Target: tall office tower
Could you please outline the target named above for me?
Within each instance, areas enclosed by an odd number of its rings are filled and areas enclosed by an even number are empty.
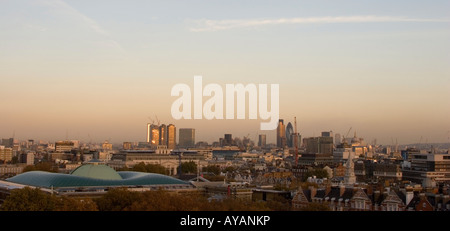
[[[232,134],[225,134],[224,137],[223,146],[232,146],[233,144],[234,143],[232,138]]]
[[[146,142],[149,143],[151,139],[151,124],[149,123],[147,123],[147,133]]]
[[[126,150],[132,150],[132,143],[130,142],[123,142],[123,149]]]
[[[321,133],[321,136],[324,137],[333,137],[333,132],[331,131],[325,131]]]
[[[194,147],[195,145],[195,129],[191,128],[180,128],[179,131],[179,147],[184,148]]]
[[[264,148],[266,147],[266,136],[265,134],[261,134],[259,135],[258,146]]]
[[[4,146],[0,146],[0,160],[4,162],[9,161],[13,160],[12,159],[13,153],[13,149],[11,148],[7,148]]]
[[[294,142],[295,138],[293,138],[294,132],[294,130],[292,124],[289,122],[286,128],[286,142],[287,146],[291,148],[294,147]]]
[[[160,134],[158,133],[160,133],[159,126],[157,125],[152,124],[151,126],[150,124],[150,143],[152,146],[155,145],[159,145]]]
[[[278,124],[277,133],[277,147],[282,148],[284,148],[286,145],[286,137],[284,121],[283,119],[280,119]]]
[[[342,141],[342,139],[340,133],[337,133],[335,136],[335,144],[336,146],[341,145]]]
[[[176,147],[176,129],[175,125],[171,124],[170,123],[167,127],[167,139],[166,137],[167,145],[168,149],[175,149]]]
[[[166,145],[167,147],[167,126],[165,124],[161,124],[163,125],[160,125],[159,130],[159,145]]]

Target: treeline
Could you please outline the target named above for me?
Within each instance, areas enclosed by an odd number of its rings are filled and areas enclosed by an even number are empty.
[[[145,164],[144,162],[140,162],[132,167],[132,168],[123,167],[123,168],[118,169],[118,171],[134,171],[139,172],[156,173],[160,174],[169,175],[168,169],[167,169],[163,166],[159,164]]]
[[[162,190],[139,192],[130,191],[123,188],[115,188],[110,190],[105,194],[98,198],[93,199],[51,195],[36,188],[25,187],[21,189],[14,189],[1,205],[0,210],[5,211],[268,211],[272,210],[266,203],[262,202],[245,201],[228,198],[221,200],[209,200],[199,193],[179,194]]]

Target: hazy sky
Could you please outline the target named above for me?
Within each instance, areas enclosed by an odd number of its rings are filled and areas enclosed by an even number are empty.
[[[225,133],[231,133],[235,136],[249,135],[254,140],[259,133],[267,134],[269,142],[275,142],[276,131],[259,131],[260,120],[185,120],[175,121],[170,114],[171,103],[178,97],[170,97],[171,87],[179,82],[193,86],[193,75],[202,75],[204,84],[217,83],[223,86],[227,83],[278,83],[280,87],[280,117],[289,122],[296,116],[302,137],[319,136],[321,131],[331,130],[335,133],[346,134],[350,127],[368,141],[377,139],[378,143],[390,144],[396,139],[401,144],[423,141],[434,142],[449,142],[450,120],[450,1],[241,1],[166,1],[0,0],[0,137],[6,138],[14,135],[19,139],[61,140],[66,138],[99,141],[109,139],[113,142],[145,140],[147,121],[156,115],[162,123],[173,123],[178,127],[196,127],[197,140],[215,141]]]

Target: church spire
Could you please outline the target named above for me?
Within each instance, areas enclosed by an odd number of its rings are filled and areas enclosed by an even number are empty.
[[[352,184],[356,183],[356,177],[354,172],[354,168],[353,155],[350,151],[348,159],[345,165],[346,169],[346,170],[344,178],[344,184],[347,185],[354,185]]]

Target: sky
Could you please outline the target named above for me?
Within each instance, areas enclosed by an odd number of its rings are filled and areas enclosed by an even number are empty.
[[[70,139],[117,142],[146,140],[146,123],[158,120],[166,124],[173,123],[179,128],[196,128],[196,141],[216,141],[227,132],[239,137],[248,136],[255,141],[258,134],[266,134],[269,142],[275,142],[276,131],[259,131],[260,120],[174,120],[171,115],[171,105],[177,98],[170,95],[173,85],[183,83],[193,87],[193,76],[202,75],[204,84],[280,84],[280,116],[287,124],[297,117],[298,129],[302,137],[319,136],[322,131],[331,131],[345,135],[349,130],[371,143],[375,138],[379,144],[430,142],[450,142],[450,1],[287,1],[170,1],[0,0],[0,137],[7,138],[14,136],[18,139],[55,140]]]

